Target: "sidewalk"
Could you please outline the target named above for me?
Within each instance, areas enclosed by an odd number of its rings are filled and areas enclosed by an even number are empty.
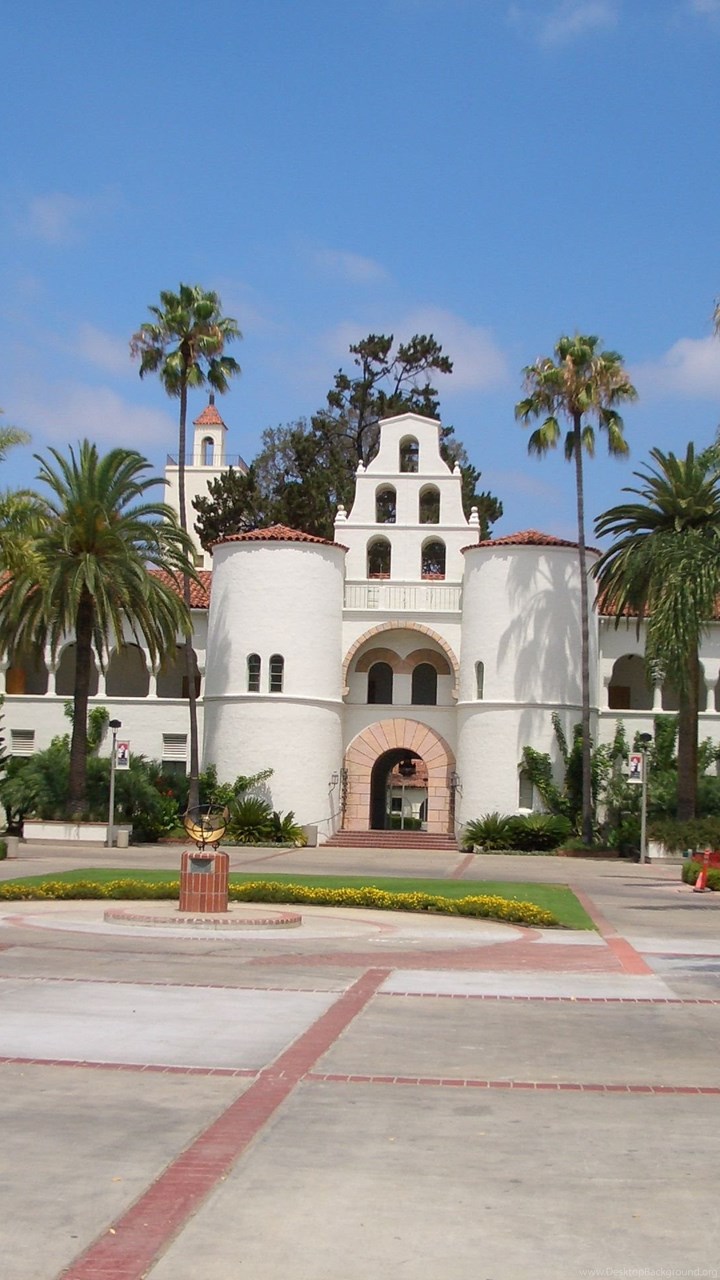
[[[285,1280],[576,1280],[587,1268],[714,1268],[720,1255],[714,1186],[718,1157],[720,1018],[720,895],[695,895],[679,882],[679,869],[569,860],[432,854],[355,851],[233,849],[232,870],[438,876],[568,883],[587,899],[602,927],[599,934],[528,930],[487,922],[302,908],[302,928],[231,936],[104,923],[101,902],[0,904],[0,1118],[6,1179],[2,1280]],[[96,865],[179,867],[179,848],[37,851],[0,866],[1,877]]]

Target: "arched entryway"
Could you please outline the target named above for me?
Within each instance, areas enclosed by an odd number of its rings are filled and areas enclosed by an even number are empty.
[[[428,790],[427,767],[420,756],[403,748],[395,748],[379,756],[373,767],[371,775],[370,829],[375,830],[427,830]]]
[[[430,727],[415,720],[387,719],[369,726],[358,735],[348,747],[345,758],[347,785],[343,828],[352,831],[381,829],[392,825],[392,803],[398,790],[405,810],[416,808],[424,830],[433,834],[446,834],[452,831],[452,789],[455,765],[453,754],[445,740]],[[413,778],[419,785],[412,790],[423,790],[423,795],[402,796],[401,767],[405,762],[407,769],[413,761]]]

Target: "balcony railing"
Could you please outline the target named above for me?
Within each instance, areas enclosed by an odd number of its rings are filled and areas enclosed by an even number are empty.
[[[424,612],[459,612],[461,605],[461,584],[435,583],[408,584],[384,581],[346,582],[344,604],[346,609],[361,610]]]

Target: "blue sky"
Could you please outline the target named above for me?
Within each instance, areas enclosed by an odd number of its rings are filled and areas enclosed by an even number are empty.
[[[322,404],[337,367],[349,367],[348,344],[372,332],[433,332],[455,364],[453,376],[439,379],[442,410],[506,509],[497,535],[532,527],[572,537],[575,526],[573,474],[559,453],[542,461],[527,456],[527,432],[513,420],[523,366],[548,353],[563,332],[593,332],[624,355],[642,398],[624,414],[631,461],[607,460],[601,450],[586,472],[589,516],[616,502],[652,446],[684,452],[688,440],[709,444],[720,420],[720,341],[712,336],[711,312],[720,288],[718,112],[720,0],[378,0],[371,6],[333,0],[219,0],[204,9],[181,0],[127,0],[123,5],[37,0],[6,17],[3,61],[1,346],[0,401],[7,421],[32,431],[32,447],[15,450],[3,466],[2,484],[29,483],[36,471],[32,453],[89,436],[104,447],[120,443],[141,449],[159,469],[177,442],[176,408],[153,378],[141,382],[126,345],[161,290],[187,281],[217,290],[245,336],[232,350],[244,372],[219,406],[230,430],[229,449],[252,459],[264,429],[310,414]],[[206,403],[200,393],[190,407],[194,417]]]

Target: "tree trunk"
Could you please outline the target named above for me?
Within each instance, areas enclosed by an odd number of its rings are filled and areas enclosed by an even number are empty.
[[[582,765],[582,839],[587,846],[593,841],[593,812],[590,713],[589,628],[589,610],[585,534],[581,423],[581,414],[574,414],[574,447],[576,471],[576,487],[578,530],[578,552],[581,594],[581,691]]]
[[[198,738],[197,697],[195,681],[195,659],[191,635],[185,643],[185,664],[188,692],[190,757],[188,808],[193,808],[199,804],[199,753]],[[185,484],[186,426],[187,412],[187,370],[182,381],[180,395],[179,449],[178,468],[179,513],[181,529],[188,532]],[[183,598],[190,613],[190,579],[187,574],[183,574]],[[188,357],[183,352],[186,365]]]
[[[92,646],[93,600],[87,588],[83,588],[76,618],[76,659],[73,702],[73,726],[71,742],[69,780],[69,806],[71,815],[76,821],[87,815],[87,761],[88,753],[87,726],[90,680],[92,665]]]
[[[689,821],[696,817],[698,755],[699,660],[697,651],[693,651],[688,663],[686,686],[680,690],[678,720],[678,790],[677,817],[679,821]]]

